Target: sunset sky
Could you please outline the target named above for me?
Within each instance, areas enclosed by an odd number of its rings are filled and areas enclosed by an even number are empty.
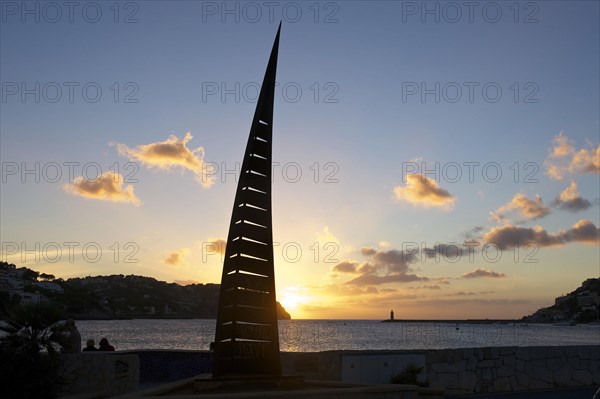
[[[598,1],[477,2],[472,8],[461,2],[342,1],[338,2],[195,2],[191,1],[83,2],[71,9],[62,2],[0,2],[0,119],[2,175],[0,204],[2,260],[65,278],[90,275],[137,274],[182,284],[220,282],[223,242],[227,234],[239,168],[254,111],[256,97],[279,21],[283,20],[278,64],[273,135],[273,220],[277,296],[294,318],[383,319],[394,309],[397,318],[517,318],[553,303],[554,298],[577,288],[585,278],[600,277],[600,146],[600,11]]]

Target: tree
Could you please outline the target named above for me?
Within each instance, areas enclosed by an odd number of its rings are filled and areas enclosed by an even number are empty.
[[[40,279],[44,281],[51,281],[55,280],[55,276],[52,274],[41,273],[39,276]]]
[[[22,274],[22,277],[24,280],[37,281],[38,278],[40,274],[36,271],[30,269],[26,269]]]
[[[0,261],[0,269],[9,270],[14,270],[16,269],[16,265],[11,263],[10,265],[9,263],[4,261]]]

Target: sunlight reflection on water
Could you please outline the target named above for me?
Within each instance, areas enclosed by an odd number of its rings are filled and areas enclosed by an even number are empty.
[[[544,324],[515,325],[511,324],[461,324],[434,322],[416,322],[382,323],[378,321],[306,320],[279,321],[280,347],[282,351],[366,350],[431,349],[494,346],[588,345],[598,345],[600,341],[600,325],[557,326]],[[133,320],[76,321],[83,341],[92,338],[98,343],[101,337],[107,337],[117,350],[144,349],[162,349],[207,350],[214,339],[215,320],[158,320],[137,319]]]

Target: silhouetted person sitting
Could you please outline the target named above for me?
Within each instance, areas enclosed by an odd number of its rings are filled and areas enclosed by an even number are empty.
[[[84,351],[98,351],[98,350],[95,346],[95,341],[92,339],[88,339],[86,342],[86,347],[81,350]]]
[[[102,338],[99,343],[99,351],[115,351],[115,348],[111,345],[109,343],[107,339],[108,338]]]

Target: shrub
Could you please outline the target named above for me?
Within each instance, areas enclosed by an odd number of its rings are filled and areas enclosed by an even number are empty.
[[[5,333],[0,339],[0,374],[2,378],[2,398],[19,399],[38,398],[42,399],[53,398],[57,397],[60,380],[57,371],[59,364],[58,356],[60,348],[59,340],[62,336],[64,327],[55,324],[60,318],[60,311],[45,304],[35,304],[19,308],[14,318],[0,326],[0,330]]]
[[[422,386],[427,386],[427,383],[421,383],[417,381],[417,376],[425,369],[413,363],[409,363],[402,372],[391,377],[390,383],[395,384],[406,384]]]

